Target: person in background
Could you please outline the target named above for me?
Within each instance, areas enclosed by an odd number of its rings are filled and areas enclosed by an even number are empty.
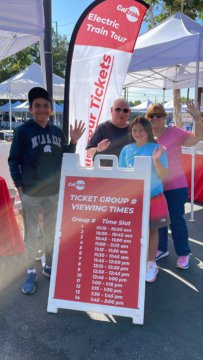
[[[194,129],[193,133],[187,131],[181,128],[174,126],[169,128],[165,126],[166,117],[166,113],[163,105],[156,103],[150,105],[147,110],[146,117],[150,122],[153,130],[153,133],[158,143],[166,147],[169,165],[168,170],[168,175],[164,182],[164,192],[167,202],[169,211],[171,224],[170,225],[171,231],[177,257],[176,268],[185,269],[189,268],[190,250],[188,239],[188,228],[184,217],[185,211],[184,206],[188,198],[188,187],[182,166],[181,151],[181,146],[194,146],[199,141],[203,139],[203,125],[200,112],[194,105],[192,101],[187,101],[188,111],[193,116],[194,122]],[[164,227],[159,230],[159,243],[156,259],[157,260],[169,255],[168,247],[168,227]]]
[[[33,119],[29,120],[15,130],[8,160],[11,175],[20,196],[25,217],[25,241],[26,249],[25,254],[27,270],[25,280],[22,286],[22,292],[25,294],[34,294],[36,287],[37,275],[34,260],[36,255],[38,243],[37,239],[39,235],[39,216],[42,215],[46,263],[42,272],[44,276],[50,277],[51,271],[52,255],[55,232],[56,215],[57,209],[61,167],[63,152],[75,152],[76,144],[83,133],[85,129],[84,125],[80,120],[79,125],[76,120],[74,128],[70,126],[70,134],[71,140],[68,146],[64,134],[60,128],[49,123],[49,118],[52,112],[52,103],[49,95],[47,91],[40,87],[35,87],[30,90],[28,97],[30,106],[29,111],[33,114]]]
[[[165,198],[163,194],[163,186],[162,181],[166,178],[168,171],[167,169],[168,165],[167,156],[165,151],[162,146],[158,145],[154,138],[151,126],[149,121],[143,117],[138,117],[133,119],[130,125],[130,131],[134,142],[124,147],[121,151],[119,158],[119,166],[124,167],[133,167],[135,161],[135,170],[136,168],[136,157],[141,156],[148,156],[152,157],[151,193],[150,210],[150,223],[149,240],[148,259],[146,271],[146,282],[155,282],[158,272],[157,264],[155,259],[158,246],[158,229],[169,224],[169,219],[168,210]]]
[[[97,154],[101,154],[114,155],[119,156],[121,150],[123,146],[129,143],[129,125],[128,121],[130,113],[129,105],[127,100],[123,98],[117,98],[113,103],[111,110],[111,118],[112,119],[98,125],[95,131],[86,148],[88,156],[94,158]],[[109,160],[102,160],[100,165],[107,166],[111,166],[112,162]]]

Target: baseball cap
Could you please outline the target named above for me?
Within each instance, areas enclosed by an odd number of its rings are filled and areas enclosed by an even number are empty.
[[[39,98],[43,98],[47,100],[51,103],[51,101],[50,97],[48,93],[44,88],[40,87],[35,87],[31,89],[28,94],[28,98],[30,105],[35,99]]]

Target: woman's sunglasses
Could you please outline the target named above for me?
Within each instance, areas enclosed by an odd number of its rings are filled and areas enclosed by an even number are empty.
[[[147,116],[151,119],[155,118],[155,117],[159,119],[165,116],[165,114],[161,114],[154,113],[150,114]]]
[[[114,111],[119,113],[119,112],[123,111],[124,113],[128,113],[129,111],[129,109],[127,108],[122,109],[120,108],[115,108]]]

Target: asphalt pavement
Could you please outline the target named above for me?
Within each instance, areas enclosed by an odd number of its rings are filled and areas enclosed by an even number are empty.
[[[38,285],[36,293],[30,297],[21,293],[21,287],[24,277],[24,269],[21,255],[6,257],[0,257],[0,360],[136,360],[153,360],[157,359],[168,360],[203,360],[203,220],[203,206],[195,205],[194,214],[195,222],[188,221],[191,252],[192,250],[190,270],[180,270],[175,267],[176,257],[172,241],[170,241],[170,255],[158,262],[160,269],[156,283],[146,285],[144,325],[135,325],[130,318],[67,310],[59,310],[57,314],[46,313],[49,285],[49,280],[42,275],[40,262],[37,262],[38,274]],[[187,220],[191,218],[190,209],[190,204],[187,204]]]

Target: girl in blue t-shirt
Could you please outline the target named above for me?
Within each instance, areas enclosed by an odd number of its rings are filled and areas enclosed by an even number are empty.
[[[119,158],[119,166],[124,167],[132,167],[136,166],[136,156],[152,156],[151,189],[150,216],[149,246],[146,274],[146,282],[154,282],[158,273],[158,269],[156,263],[155,258],[158,246],[158,229],[169,224],[169,218],[167,204],[163,192],[163,187],[162,182],[167,177],[168,171],[168,162],[166,153],[163,147],[157,143],[154,138],[151,125],[149,121],[143,117],[138,117],[133,119],[130,125],[131,136],[135,142],[125,146],[121,151]]]

